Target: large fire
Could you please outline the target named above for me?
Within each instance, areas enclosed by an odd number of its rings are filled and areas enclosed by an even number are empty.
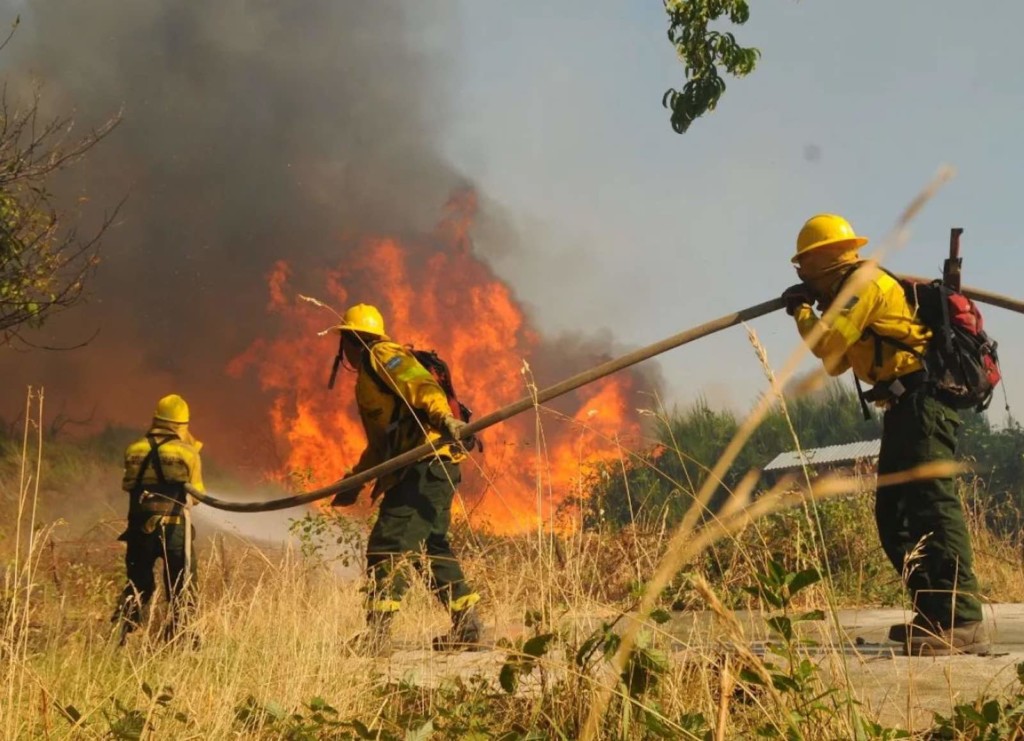
[[[382,309],[389,335],[398,342],[435,350],[450,364],[458,397],[479,416],[526,396],[532,383],[541,388],[562,378],[533,379],[528,362],[540,352],[559,352],[558,344],[546,343],[529,321],[510,290],[473,252],[469,234],[477,206],[473,191],[462,191],[452,196],[433,234],[417,239],[362,237],[339,265],[326,271],[318,298],[340,310],[357,302],[371,303]],[[586,483],[597,462],[619,460],[639,439],[634,380],[629,374],[620,374],[577,391],[553,406],[554,414],[524,414],[481,433],[484,449],[463,466],[462,502],[472,522],[497,532],[512,533],[534,529],[540,520],[572,526],[572,499],[586,496]],[[325,388],[330,365],[337,348],[336,336],[317,334],[335,320],[331,314],[299,299],[291,284],[291,267],[282,259],[270,273],[268,311],[281,318],[279,335],[257,341],[228,366],[233,375],[254,367],[262,386],[271,396],[270,421],[282,449],[285,470],[267,472],[278,479],[289,478],[305,489],[336,481],[361,453],[365,440],[353,400],[351,375],[341,374],[333,393]],[[561,365],[577,372],[570,359]]]

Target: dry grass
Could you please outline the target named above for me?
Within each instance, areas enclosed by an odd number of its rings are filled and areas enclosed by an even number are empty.
[[[395,628],[401,650],[387,660],[357,656],[349,643],[364,623],[358,581],[339,578],[318,559],[221,539],[205,546],[201,557],[200,650],[156,641],[161,610],[154,610],[149,628],[119,651],[110,640],[109,612],[122,580],[119,548],[80,542],[57,546],[50,529],[36,527],[43,457],[39,409],[28,414],[18,473],[0,485],[17,488],[0,604],[0,669],[4,678],[0,728],[4,738],[426,738],[717,738],[746,738],[759,729],[779,737],[818,739],[867,737],[871,712],[863,709],[841,655],[826,680],[813,670],[796,692],[775,677],[792,674],[809,653],[790,645],[784,661],[773,663],[752,649],[751,638],[764,636],[767,613],[748,597],[752,618],[739,621],[732,604],[765,568],[767,552],[778,551],[793,569],[815,568],[831,577],[800,595],[793,608],[821,610],[835,624],[837,604],[876,598],[850,564],[868,559],[864,482],[848,476],[780,483],[754,499],[757,475],[748,476],[714,516],[704,509],[739,449],[772,405],[785,402],[780,390],[796,368],[796,355],[777,376],[753,337],[774,392],[762,399],[698,492],[678,482],[695,503],[678,527],[600,535],[582,532],[559,536],[542,528],[524,538],[463,537],[464,562],[471,580],[486,593],[483,612],[504,651],[441,657],[429,653],[430,638],[446,628],[446,619],[421,585],[412,591]],[[970,520],[978,548],[978,575],[992,596],[1019,598],[1024,584],[1014,545],[991,535],[976,511]],[[676,603],[704,606],[715,621],[664,620],[663,608]],[[510,665],[519,673],[519,688],[510,694],[498,687],[501,671]],[[931,191],[927,191],[903,217],[894,240]],[[699,564],[713,555],[718,574],[711,579]],[[836,560],[834,550],[845,537],[849,558]],[[822,508],[848,505],[847,521]],[[538,412],[538,450],[543,450],[543,430]],[[855,291],[868,273],[848,282]],[[538,478],[538,508],[546,494]],[[789,524],[806,537],[794,541]]]
[[[608,686],[611,709],[599,726],[601,737],[643,738],[652,735],[643,714],[653,713],[675,737],[688,738],[680,719],[700,712],[720,737],[735,738],[766,722],[784,734],[793,698],[740,680],[743,668],[766,674],[762,660],[748,649],[751,639],[764,637],[763,622],[755,616],[740,625],[720,594],[734,600],[738,590],[694,573],[655,602],[664,606],[681,599],[710,610],[721,622],[641,622],[639,645],[668,657],[657,684],[638,705],[625,694],[608,664],[598,661],[584,670],[575,661],[576,651],[604,620],[625,627],[637,598],[637,575],[649,573],[668,544],[669,532],[628,530],[614,534],[575,533],[549,537],[496,538],[457,531],[470,577],[486,591],[485,620],[509,647],[531,635],[553,632],[559,637],[515,696],[502,693],[497,682],[505,652],[437,659],[427,651],[431,638],[446,628],[446,618],[420,584],[413,589],[396,629],[400,652],[385,662],[356,656],[347,644],[363,625],[358,581],[339,579],[317,559],[302,558],[296,550],[272,550],[221,536],[203,544],[200,562],[202,600],[198,623],[205,644],[197,653],[156,640],[162,609],[154,610],[148,635],[134,635],[125,651],[110,643],[109,613],[122,582],[121,546],[108,540],[61,541],[46,528],[27,528],[31,539],[19,544],[22,557],[7,562],[3,644],[5,701],[0,709],[0,728],[5,738],[106,738],[137,731],[140,738],[318,738],[355,731],[317,727],[306,704],[316,697],[326,698],[338,715],[399,736],[432,717],[437,738],[465,737],[474,726],[486,737],[530,727],[547,737],[575,737],[582,729],[593,687]],[[806,500],[782,487],[747,507],[744,491],[687,542],[682,561],[692,564],[719,537],[730,552],[730,584],[749,584],[764,565],[764,553],[779,545],[782,520],[757,518],[763,511]],[[846,598],[830,585],[807,594],[801,608],[825,608]],[[1024,580],[1008,569],[988,573],[980,557],[981,577],[988,586],[997,573],[999,589],[1020,590]],[[837,479],[817,482],[819,491],[830,495],[863,488],[863,482]],[[851,730],[849,718],[837,713],[834,724],[804,738],[836,738]],[[37,503],[35,484],[29,476],[21,513],[28,517]],[[987,548],[1009,548],[985,530],[974,535]],[[262,723],[238,720],[248,707],[266,710]],[[166,707],[143,689],[174,688]],[[832,680],[841,697],[856,698],[856,690],[842,679]],[[302,714],[303,721],[274,719],[277,707]],[[810,545],[798,554],[804,563],[821,563]],[[774,517],[805,519],[800,508]],[[33,446],[26,446],[26,470],[32,470]],[[469,720],[451,719],[461,711]],[[863,498],[842,501],[868,504]]]

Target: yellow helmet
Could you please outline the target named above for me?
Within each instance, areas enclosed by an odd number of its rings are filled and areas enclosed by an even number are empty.
[[[332,328],[337,332],[351,331],[358,332],[386,338],[383,318],[380,312],[376,307],[366,304],[356,304],[345,311],[342,319],[342,323]]]
[[[189,423],[189,409],[188,405],[182,397],[176,394],[172,394],[164,397],[159,400],[153,415],[155,419],[174,423],[185,424]]]
[[[807,220],[801,229],[797,238],[796,254],[792,258],[793,263],[797,263],[802,256],[811,251],[824,247],[842,245],[852,248],[857,248],[867,243],[869,239],[857,235],[850,223],[841,216],[833,214],[818,214]]]

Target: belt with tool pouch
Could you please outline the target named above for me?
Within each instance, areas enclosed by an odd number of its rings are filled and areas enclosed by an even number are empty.
[[[172,515],[168,516],[154,515],[146,520],[141,527],[142,532],[148,534],[152,534],[160,527],[165,527],[175,525],[183,525],[186,521],[184,516],[180,515]]]
[[[865,401],[876,402],[886,402],[894,404],[921,388],[929,386],[927,373],[922,369],[890,380],[877,383],[870,389],[862,393],[862,397]]]

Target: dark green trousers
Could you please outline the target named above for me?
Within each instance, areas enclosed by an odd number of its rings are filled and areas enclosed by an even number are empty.
[[[904,576],[917,612],[942,627],[983,619],[978,596],[979,587],[972,565],[972,550],[963,512],[953,478],[921,480],[879,488],[876,493],[876,520],[882,547],[894,568]],[[885,413],[878,469],[880,475],[904,471],[926,462],[954,460],[957,430],[961,422],[958,413],[922,388],[909,394]],[[908,564],[905,559],[924,537],[920,558]]]
[[[400,562],[408,561],[424,574],[430,587],[443,604],[457,610],[472,594],[448,539],[453,497],[461,478],[458,465],[447,461],[429,460],[410,466],[400,481],[383,495],[377,521],[369,536],[367,550],[367,564],[370,583],[369,608],[376,612],[389,612],[399,609],[401,599],[408,588],[408,578]]]
[[[162,561],[161,575],[170,606],[169,622],[166,629],[167,635],[172,635],[185,626],[189,613],[194,606],[197,582],[196,563],[193,551],[186,559],[185,524],[158,526],[152,533],[147,533],[137,524],[132,523],[120,539],[126,542],[125,565],[128,579],[113,619],[123,621],[126,633],[132,631],[141,623],[143,610],[151,600],[156,588],[154,568],[158,560]],[[186,576],[190,564],[190,574]]]

